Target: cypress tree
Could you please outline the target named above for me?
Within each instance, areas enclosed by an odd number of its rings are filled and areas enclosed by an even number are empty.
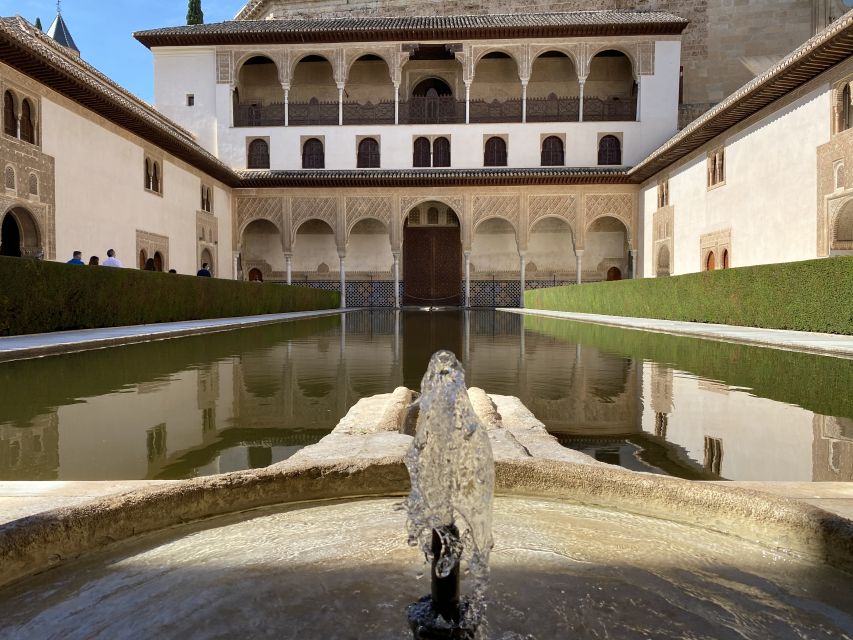
[[[41,22],[40,17],[37,17],[35,22],[35,26],[39,31],[43,31],[43,27]]]
[[[187,16],[187,24],[192,25],[203,24],[204,20],[204,16],[201,5],[201,0],[189,0]]]

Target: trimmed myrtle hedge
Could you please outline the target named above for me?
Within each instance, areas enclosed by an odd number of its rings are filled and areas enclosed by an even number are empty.
[[[14,335],[76,329],[95,328],[335,308],[340,302],[339,293],[299,287],[256,283],[105,267],[74,266],[56,262],[0,257],[0,335]]]
[[[834,258],[729,269],[662,278],[650,278],[559,287],[525,291],[525,304],[527,308],[621,316],[638,317],[844,334],[853,334],[853,257]]]

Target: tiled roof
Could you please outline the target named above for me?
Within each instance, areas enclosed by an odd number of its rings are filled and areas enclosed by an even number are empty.
[[[57,15],[47,32],[47,35],[61,45],[80,53],[80,52],[72,37],[65,21],[61,14],[57,14]]]
[[[689,154],[719,135],[853,55],[853,11],[850,11],[788,55],[768,70],[745,85],[687,126],[628,172],[634,180],[641,182]]]
[[[489,168],[468,169],[381,169],[331,170],[243,170],[238,172],[241,179],[241,187],[251,188],[288,186],[293,187],[397,186],[453,186],[486,185],[501,186],[518,185],[627,184],[631,182],[624,168],[574,167]]]
[[[164,28],[137,32],[133,36],[147,47],[164,46],[190,46],[253,43],[275,44],[311,42],[346,42],[469,39],[633,35],[678,35],[686,28],[688,21],[670,13],[653,11],[575,11],[559,13],[528,13],[493,15],[393,17],[359,17],[277,20],[238,21]]]
[[[236,186],[238,179],[234,171],[200,146],[195,140],[192,134],[165,117],[155,109],[118,85],[20,17],[0,19],[0,61],[31,77],[68,98],[229,185]]]

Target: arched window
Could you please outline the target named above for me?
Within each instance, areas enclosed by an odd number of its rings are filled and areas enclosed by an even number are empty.
[[[144,180],[144,187],[149,190],[152,189],[152,164],[150,160],[146,157],[144,164],[144,169],[145,173]]]
[[[541,166],[562,166],[565,164],[564,159],[564,148],[562,140],[556,136],[549,136],[542,142],[541,159]]]
[[[144,271],[147,260],[147,254],[146,252],[143,248],[139,253],[139,269]]]
[[[154,192],[161,193],[161,184],[160,167],[158,161],[153,163],[152,173],[151,188]]]
[[[357,163],[357,168],[380,168],[380,154],[379,143],[373,138],[365,138],[360,141],[358,146]]]
[[[419,137],[414,141],[413,154],[413,167],[431,167],[431,162],[430,143],[428,139],[424,137]]]
[[[249,144],[248,153],[248,163],[247,165],[249,169],[268,169],[270,166],[269,144],[264,140],[260,139],[255,139]]]
[[[606,135],[601,138],[599,142],[598,161],[598,165],[622,165],[621,143],[618,138],[612,135]]]
[[[302,164],[302,168],[307,169],[321,169],[325,167],[324,158],[324,151],[323,144],[318,138],[311,138],[306,140],[303,146]]]
[[[427,212],[427,224],[432,225],[439,225],[439,210],[435,207],[430,207]]]
[[[853,128],[853,106],[851,106],[851,93],[850,84],[846,83],[842,92],[842,105],[843,113],[842,130]]]
[[[21,140],[35,145],[35,129],[32,111],[32,107],[29,101],[25,99],[22,104],[21,125]]]
[[[38,195],[38,177],[34,174],[30,174],[29,181],[29,191],[31,195]]]
[[[4,95],[4,132],[8,135],[14,137],[18,137],[18,132],[17,115],[14,97],[10,91],[6,91]]]
[[[5,177],[5,188],[7,189],[14,190],[16,187],[16,176],[13,167],[7,166],[5,170],[4,179]]]
[[[729,253],[727,249],[724,249],[722,255],[721,268],[724,269],[728,269],[729,267]]]
[[[710,251],[706,259],[705,268],[706,266],[706,271],[714,271],[716,267],[716,263],[715,256],[713,251]]]
[[[444,137],[438,137],[433,144],[433,167],[451,167],[451,154],[450,143],[448,139]]]
[[[501,137],[491,137],[486,141],[484,155],[484,166],[507,166],[507,152],[506,143]]]

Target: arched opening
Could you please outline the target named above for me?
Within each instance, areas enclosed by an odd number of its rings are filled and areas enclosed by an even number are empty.
[[[395,93],[388,65],[384,59],[376,55],[368,54],[360,57],[350,66],[346,86],[343,116],[344,124],[393,124],[395,119],[395,110],[394,105]]]
[[[541,158],[541,166],[562,166],[565,164],[563,140],[556,136],[548,136],[542,141]]]
[[[14,95],[8,89],[4,94],[4,109],[3,113],[4,123],[4,133],[12,137],[18,137],[18,128],[16,102]]]
[[[444,137],[437,137],[433,143],[433,167],[451,167],[451,152],[450,141]]]
[[[303,143],[302,158],[302,168],[307,169],[321,169],[325,167],[324,152],[323,142],[316,138],[310,138]]]
[[[507,122],[520,122],[522,117],[521,90],[517,64],[513,58],[504,52],[496,51],[485,55],[477,62],[470,95],[470,121],[474,123]]]
[[[144,188],[150,190],[151,190],[152,186],[152,163],[147,157],[144,162]]]
[[[380,168],[380,151],[379,144],[375,138],[364,138],[358,143],[357,158],[357,168]]]
[[[260,219],[253,221],[246,226],[241,237],[241,248],[242,256],[241,260],[244,272],[249,272],[255,267],[266,272],[275,271],[283,271],[285,267],[285,261],[280,232],[277,226],[268,220]]]
[[[241,67],[238,73],[234,97],[234,114],[235,126],[275,126],[284,124],[284,97],[278,68],[272,60],[265,56],[254,56],[247,60]]]
[[[155,252],[153,257],[154,263],[155,271],[162,272],[164,269],[164,260],[163,256],[160,251]]]
[[[211,275],[215,275],[215,267],[212,252],[206,247],[201,254],[200,266],[204,264],[208,265],[207,267],[211,274]]]
[[[622,165],[622,159],[621,142],[616,136],[610,135],[605,135],[599,140],[598,161],[598,165]]]
[[[611,216],[603,216],[595,220],[587,229],[583,262],[587,268],[592,267],[596,270],[598,279],[609,279],[611,267],[617,267],[621,276],[627,272],[629,267],[628,254],[628,241],[629,235],[626,226],[619,220]]]
[[[729,267],[729,251],[725,248],[722,253],[721,260],[721,268],[724,269],[728,269]]]
[[[431,147],[429,139],[425,137],[419,137],[415,139],[413,146],[413,167],[431,167]]]
[[[572,230],[569,224],[563,219],[554,217],[547,217],[537,220],[530,230],[526,259],[528,280],[568,280],[576,270],[576,263]]]
[[[255,139],[250,142],[248,149],[247,169],[266,169],[270,168],[270,159],[269,146],[265,139]]]
[[[834,221],[831,228],[830,247],[832,251],[849,251],[853,250],[853,201],[850,201],[841,208]]]
[[[248,277],[249,281],[254,282],[263,282],[263,274],[261,270],[257,268],[252,268],[249,272]]]
[[[151,188],[154,192],[161,193],[161,183],[160,166],[158,162],[153,162],[152,175]]]
[[[140,270],[144,270],[146,265],[147,259],[147,253],[143,248],[139,253],[139,257],[138,266]]]
[[[333,279],[331,275],[333,267],[338,272],[339,257],[334,229],[326,222],[319,219],[309,219],[299,226],[294,235],[292,264],[297,278],[326,280]]]
[[[705,266],[705,271],[714,271],[716,267],[716,260],[714,252],[710,251],[706,257]]]
[[[636,121],[636,103],[637,99],[632,62],[622,51],[606,50],[595,55],[590,62],[590,70],[585,84],[584,121]]]
[[[846,83],[842,92],[842,108],[843,112],[842,117],[842,130],[847,130],[853,127],[853,105],[851,105],[851,93],[850,84]]]
[[[29,100],[25,99],[22,103],[21,124],[21,139],[26,142],[33,144],[37,143],[36,142],[34,116],[32,106]]]
[[[0,256],[17,257],[22,257],[22,234],[15,217],[9,212],[3,217],[2,224],[0,224]]]
[[[504,272],[517,272],[519,268],[519,257],[515,230],[511,223],[501,218],[490,218],[479,223],[474,231],[470,256],[471,268],[480,276],[494,276]]]
[[[507,146],[504,139],[496,136],[488,139],[484,146],[484,166],[488,167],[493,166],[507,166]]]
[[[671,261],[669,248],[665,245],[662,245],[658,252],[656,273],[657,277],[665,277],[670,275],[671,271],[670,261]]]
[[[294,68],[289,97],[289,124],[293,126],[300,125],[337,125],[339,121],[339,109],[338,90],[334,78],[334,70],[329,60],[319,55],[309,55],[301,59]]]
[[[389,228],[382,222],[373,218],[366,218],[358,221],[351,229],[348,238],[346,255],[348,280],[359,282],[362,297],[369,307],[394,306],[393,291],[389,296],[387,290],[383,292],[380,281],[388,282],[392,277],[393,260]],[[373,283],[375,275],[379,282]]]
[[[546,51],[539,55],[533,63],[531,75],[527,91],[527,121],[532,122],[558,122],[577,121],[579,117],[579,98],[580,86],[575,66],[571,58],[561,51]]]
[[[609,268],[606,275],[606,281],[617,281],[622,279],[622,273],[619,268],[614,266]]]
[[[437,77],[428,77],[415,85],[408,101],[404,107],[405,117],[401,120],[412,124],[446,124],[464,121],[464,103],[460,107],[455,98],[451,86],[443,80]],[[453,66],[451,72],[454,76],[458,71],[458,63],[448,63]]]
[[[12,166],[7,166],[4,172],[4,178],[5,188],[9,190],[17,190],[16,178],[16,174]]]
[[[410,210],[404,225],[403,260],[404,288],[403,303],[413,305],[457,305],[461,304],[462,251],[459,219],[455,211],[444,203],[433,201],[427,201]],[[433,221],[430,225],[430,215]]]

